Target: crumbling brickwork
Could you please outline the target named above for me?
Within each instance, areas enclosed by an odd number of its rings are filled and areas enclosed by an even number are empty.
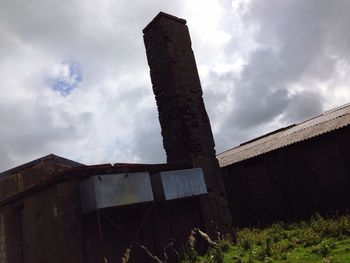
[[[202,198],[202,207],[208,231],[213,231],[213,222],[218,225],[221,230],[228,231],[231,224],[231,217],[227,205],[226,197],[218,163],[215,154],[215,146],[209,119],[203,101],[202,90],[192,49],[190,36],[185,20],[160,12],[156,17],[144,30],[144,38],[153,87],[159,113],[159,119],[161,126],[164,146],[168,162],[185,161],[191,162],[196,167],[202,167],[204,172],[209,195]]]

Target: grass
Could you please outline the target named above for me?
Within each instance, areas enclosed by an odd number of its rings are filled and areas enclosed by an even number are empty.
[[[350,262],[350,214],[341,217],[325,219],[319,215],[314,216],[311,220],[292,224],[277,223],[265,229],[249,228],[238,229],[235,234],[235,241],[228,235],[220,238],[215,245],[210,246],[205,255],[200,255],[196,250],[192,239],[190,245],[186,248],[186,252],[181,263],[224,263],[233,262],[242,263],[265,262],[286,262],[290,263],[297,262],[324,262],[322,263]]]

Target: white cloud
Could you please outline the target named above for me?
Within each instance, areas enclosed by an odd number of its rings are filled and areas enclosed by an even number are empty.
[[[52,152],[85,163],[118,162],[160,162],[165,160],[157,114],[142,37],[142,29],[161,10],[186,19],[190,28],[194,50],[202,81],[207,109],[210,116],[219,151],[278,127],[301,119],[350,100],[350,93],[347,87],[350,75],[349,58],[350,36],[347,29],[349,20],[349,2],[344,0],[328,1],[295,0],[282,1],[276,0],[261,1],[257,0],[175,1],[151,0],[119,1],[70,1],[69,5],[57,0],[31,0],[27,1],[3,0],[0,4],[0,118],[2,125],[0,132],[0,169],[6,169]],[[47,78],[58,79],[74,89],[63,96],[50,88]],[[68,65],[73,62],[79,64],[79,68],[73,69]]]

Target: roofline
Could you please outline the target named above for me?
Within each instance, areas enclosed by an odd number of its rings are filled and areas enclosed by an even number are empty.
[[[84,166],[84,164],[65,158],[51,153],[47,155],[42,157],[26,163],[4,171],[0,173],[0,179],[4,178],[11,175],[22,171],[26,169],[28,169],[43,161],[53,160],[55,159],[61,164],[68,164],[74,167]]]
[[[332,129],[327,131],[323,131],[322,133],[311,135],[308,137],[291,143],[287,143],[278,147],[265,152],[262,152],[256,155],[252,155],[248,156],[243,159],[230,162],[225,161],[226,164],[222,164],[226,158],[230,155],[240,154],[241,152],[254,147],[254,142],[257,142],[259,145],[264,143],[264,141],[259,144],[259,141],[272,135],[281,132],[291,129],[300,125],[306,124],[309,122],[318,118],[322,118],[322,116],[329,116],[328,120],[317,123],[302,129],[308,129],[315,126],[323,124],[342,117],[350,115],[348,109],[344,112],[342,112],[345,108],[350,108],[350,103],[347,103],[332,109],[323,112],[323,113],[298,123],[283,127],[267,133],[263,135],[247,141],[235,147],[226,150],[216,155],[216,156],[220,163],[220,167],[224,167],[250,159],[267,153],[273,151],[289,146],[302,141],[306,141],[311,139],[322,135],[327,134],[336,130],[345,128],[350,125],[350,122],[348,122],[339,127],[336,127]],[[248,147],[240,150],[241,147]],[[334,116],[332,118],[333,114],[339,114]],[[233,150],[233,153],[228,153]],[[224,155],[224,157],[220,156]],[[338,113],[336,112],[341,111]],[[297,131],[300,132],[301,130]],[[269,141],[269,139],[266,140]]]
[[[90,177],[96,175],[101,175],[121,173],[142,172],[148,172],[152,174],[164,171],[184,169],[188,169],[193,168],[192,164],[188,162],[176,162],[172,163],[152,164],[128,164],[130,165],[122,164],[123,165],[117,164],[114,165],[110,164],[103,164],[86,166],[86,165],[78,167],[65,170],[55,176],[47,178],[47,179],[20,192],[18,192],[0,201],[0,208],[6,205],[9,203],[24,197],[32,193],[37,192],[53,185],[59,184],[69,180],[79,179],[79,180]]]
[[[216,156],[217,156],[224,153],[229,151],[240,147],[246,145],[250,143],[266,137],[268,136],[276,133],[293,127],[304,123],[310,121],[323,115],[331,113],[335,111],[340,110],[346,107],[350,106],[350,103],[346,103],[335,108],[327,110],[320,114],[310,118],[302,121],[298,123],[285,126],[259,136],[251,139],[240,144],[234,147],[228,149],[224,151],[217,154]]]

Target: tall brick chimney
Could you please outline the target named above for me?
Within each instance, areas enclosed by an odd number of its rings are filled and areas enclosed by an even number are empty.
[[[186,20],[161,12],[143,29],[147,57],[155,96],[158,108],[164,146],[168,162],[185,161],[191,162],[194,167],[202,167],[208,190],[208,196],[202,197],[201,204],[206,226],[208,232],[213,235],[217,226],[220,231],[230,231],[232,221],[230,212],[228,208],[225,190],[214,148],[215,146],[210,123],[203,101],[203,95],[190,38]]]

